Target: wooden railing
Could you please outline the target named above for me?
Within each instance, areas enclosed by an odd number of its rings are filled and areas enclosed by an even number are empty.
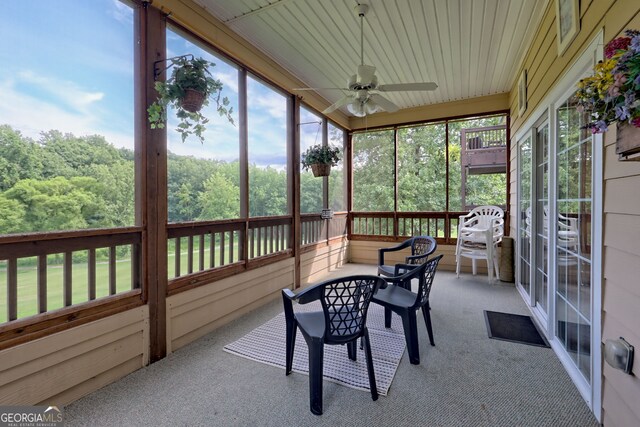
[[[276,217],[226,220],[201,222],[168,224],[168,276],[170,282],[178,278],[195,273],[210,271],[264,257],[286,252],[290,249],[290,230],[292,218],[288,216]],[[247,235],[245,239],[245,226]]]
[[[313,244],[328,239],[327,230],[327,220],[322,219],[319,214],[301,214],[300,224],[301,230],[301,245],[303,246]]]
[[[140,298],[141,276],[141,228],[132,228],[88,230],[48,233],[32,233],[24,235],[11,235],[0,238],[0,277],[6,284],[6,298],[0,297],[0,322],[15,320],[132,291]]]
[[[339,213],[335,213],[333,217],[329,222],[329,227],[328,225],[329,233],[329,239],[343,236],[347,236],[348,232],[348,216],[347,212],[341,212]]]
[[[173,278],[234,263],[242,259],[242,252],[239,246],[242,241],[242,236],[244,232],[244,221],[237,220],[191,223],[169,224],[167,228],[168,244],[168,278]]]
[[[446,244],[455,244],[459,217],[467,212],[351,212],[351,238],[363,240],[394,240],[419,235],[429,235]]]
[[[249,221],[249,259],[252,259],[282,252],[290,248],[290,229],[292,222],[292,217],[283,217],[254,218]]]

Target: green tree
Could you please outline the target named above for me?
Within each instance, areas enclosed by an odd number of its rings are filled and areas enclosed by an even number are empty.
[[[236,218],[240,215],[239,208],[240,204],[239,202],[240,192],[238,186],[220,172],[216,172],[208,179],[204,182],[204,190],[199,193],[200,215],[198,219],[203,220],[210,220]]]
[[[26,231],[24,221],[26,212],[23,205],[18,201],[9,199],[0,193],[0,234],[13,233]]]

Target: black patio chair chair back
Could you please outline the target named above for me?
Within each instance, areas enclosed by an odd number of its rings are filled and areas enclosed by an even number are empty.
[[[411,255],[406,257],[404,263],[411,265],[416,265],[423,264],[427,261],[429,256],[434,253],[437,247],[437,244],[434,238],[430,236],[416,236],[406,240],[400,244],[392,247],[379,249],[378,262],[378,275],[386,277],[398,276],[398,270],[392,265],[385,265],[385,254],[402,250],[407,248],[411,248]]]
[[[437,244],[434,238],[430,236],[418,236],[412,238],[413,240],[411,245],[412,251],[412,255],[406,258],[405,262],[408,264],[421,264],[425,263],[430,255],[436,250]]]
[[[396,271],[403,270],[407,272],[399,276],[386,278],[391,285],[378,291],[373,298],[373,302],[385,307],[385,327],[391,328],[391,313],[395,312],[401,317],[411,365],[420,363],[417,326],[417,310],[421,308],[429,337],[430,343],[434,347],[433,331],[431,322],[429,297],[438,264],[444,255],[440,255],[419,266],[404,264],[396,264]],[[415,293],[411,291],[411,280],[418,278],[418,289]]]
[[[373,296],[386,281],[378,277],[366,275],[356,275],[329,280],[306,289],[296,295],[290,289],[283,289],[282,293],[286,323],[286,375],[290,374],[292,369],[296,332],[299,328],[309,348],[309,372],[310,406],[311,412],[318,415],[322,414],[323,409],[322,392],[323,359],[324,344],[346,344],[348,357],[355,361],[357,357],[357,340],[362,337],[367,366],[372,399],[377,400],[378,396],[368,331],[366,327],[367,312]],[[294,311],[292,301],[303,304],[319,301],[323,311],[306,312],[302,311]]]

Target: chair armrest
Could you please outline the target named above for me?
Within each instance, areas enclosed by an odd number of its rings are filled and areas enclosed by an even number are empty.
[[[288,288],[284,288],[283,290],[282,288],[282,293],[283,297],[291,301],[293,301],[297,298],[296,294],[292,293],[294,292]]]
[[[288,296],[288,294],[293,294],[292,290],[283,289],[283,298],[286,290],[287,297],[292,301],[295,300],[300,304],[306,304],[320,299],[322,295],[324,288],[324,282],[310,287],[303,290],[296,294],[291,297]]]
[[[401,250],[411,246],[411,239],[405,241],[398,245],[392,247],[384,248],[379,249],[378,252],[379,257],[378,258],[378,265],[384,265],[384,253],[389,252]]]

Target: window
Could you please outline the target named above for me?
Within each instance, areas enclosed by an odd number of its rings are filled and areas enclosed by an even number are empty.
[[[447,183],[446,158],[446,125],[442,123],[414,127],[402,128],[398,130],[398,210],[407,212],[418,211],[446,211],[446,187]]]
[[[287,194],[287,98],[282,94],[271,88],[254,77],[248,76],[247,82],[249,175],[249,212],[251,217],[261,216],[284,215],[288,214]]]
[[[353,211],[394,211],[394,129],[361,133],[354,133],[353,139]]]
[[[179,222],[203,220],[233,219],[240,217],[238,96],[238,68],[216,56],[200,45],[186,38],[184,34],[174,29],[167,29],[167,57],[191,54],[216,64],[210,68],[211,75],[224,84],[221,96],[229,99],[235,124],[218,115],[213,101],[203,111],[203,115],[210,119],[204,135],[205,141],[203,145],[195,136],[191,136],[183,143],[176,129],[178,119],[172,110],[168,111],[167,136],[168,160],[168,214],[169,222]],[[172,68],[168,68],[167,73],[171,72]]]
[[[4,21],[0,29],[0,117],[0,234],[130,226],[135,222],[134,190],[133,59],[133,9],[122,3],[109,0],[82,2],[62,0],[55,2],[9,2],[3,5]]]
[[[346,201],[346,182],[344,166],[345,153],[344,148],[345,146],[346,132],[342,129],[329,122],[328,125],[328,142],[330,146],[339,147],[342,153],[340,162],[336,166],[332,167],[331,173],[329,177],[329,208],[336,212],[347,210]]]
[[[109,0],[86,2],[62,0],[54,2],[9,2],[3,5],[4,21],[0,29],[0,151],[0,234],[58,231],[94,228],[115,228],[135,225],[134,172],[134,9],[121,2]],[[133,260],[132,248],[140,244],[135,233],[111,230],[121,243],[110,246],[86,231],[82,250],[64,249],[56,242],[47,241],[36,235],[25,240],[38,240],[40,256],[11,255],[0,261],[0,322],[10,321],[126,291],[140,286],[139,263]]]
[[[301,165],[300,184],[300,213],[319,213],[323,207],[323,178],[314,176],[311,170],[305,171]],[[322,145],[324,140],[323,133],[322,118],[305,107],[300,107],[300,154],[304,153],[309,147],[316,145]]]
[[[506,132],[506,116],[501,115],[489,117],[479,117],[449,122],[449,211],[466,211],[481,205],[494,205],[506,208],[507,189],[506,158],[507,147]]]

